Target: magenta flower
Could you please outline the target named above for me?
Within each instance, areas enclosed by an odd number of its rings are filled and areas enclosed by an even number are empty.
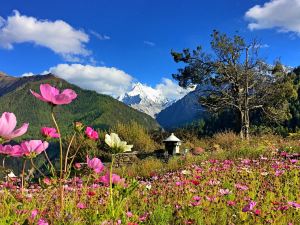
[[[0,154],[3,154],[14,157],[22,157],[23,155],[23,151],[20,145],[13,145],[15,146],[8,145],[2,146],[4,145],[0,145]]]
[[[51,86],[50,84],[41,84],[40,87],[40,93],[42,94],[39,94],[31,90],[30,90],[33,95],[40,100],[51,104],[54,105],[62,105],[71,103],[77,96],[77,95],[74,91],[70,89],[66,89],[62,91],[62,93],[56,88]]]
[[[74,166],[76,170],[77,168],[77,170],[81,169],[82,165],[81,167],[81,163],[75,163]]]
[[[133,216],[133,213],[129,211],[127,211],[126,214],[127,217],[130,218]]]
[[[35,219],[35,218],[38,214],[38,209],[35,209],[31,211],[31,216],[30,217],[31,219]]]
[[[109,172],[104,175],[105,176],[100,177],[100,182],[104,183],[105,184],[110,184],[110,174]],[[122,180],[119,175],[115,174],[112,174],[112,182],[113,184],[117,184],[121,182]]]
[[[202,198],[198,196],[194,196],[193,199],[193,200],[198,201],[202,200],[200,199]]]
[[[11,149],[11,145],[9,149],[7,148],[9,147],[5,147],[9,145],[4,146],[0,144],[0,154],[3,154],[8,155],[8,153]]]
[[[223,195],[227,195],[231,193],[229,189],[219,189],[219,191],[220,195],[225,196]]]
[[[52,184],[51,179],[47,177],[46,177],[42,180],[44,184],[48,185],[48,186]]]
[[[251,201],[245,206],[244,207],[242,210],[244,212],[252,211],[254,207],[255,207],[257,203],[255,201]]]
[[[87,127],[85,131],[85,133],[89,139],[93,140],[97,140],[99,138],[98,134],[99,133],[90,127]]]
[[[77,208],[81,209],[85,209],[86,207],[87,206],[83,203],[79,202],[76,206],[77,206]]]
[[[11,149],[9,153],[9,156],[16,157],[21,157],[25,154],[24,153],[20,145],[13,145],[15,146],[11,146]]]
[[[249,189],[248,186],[240,184],[241,183],[237,183],[236,185],[235,183],[235,187],[239,190],[245,191]]]
[[[1,143],[1,139],[7,140],[11,140],[12,139],[20,136],[27,132],[28,127],[29,125],[28,123],[24,123],[19,129],[14,130],[16,126],[17,122],[16,117],[14,114],[15,113],[4,112],[0,118],[0,141]]]
[[[87,164],[90,169],[94,170],[94,172],[98,174],[99,173],[100,173],[104,170],[104,166],[101,161],[101,160],[97,158],[89,159],[88,155],[87,158]]]
[[[231,200],[227,201],[227,205],[229,206],[233,206],[237,204],[236,203],[235,201],[229,201]]]
[[[42,127],[41,130],[42,135],[47,138],[58,138],[61,136],[56,132],[58,131],[54,128],[46,127]]]
[[[45,141],[43,142],[40,140],[29,140],[31,141],[26,141],[21,143],[21,146],[23,153],[25,156],[34,157],[47,149],[49,145],[49,143]]]
[[[49,225],[49,223],[44,219],[42,218],[38,220],[37,225]]]
[[[293,207],[297,209],[299,209],[300,207],[300,203],[292,202],[288,202],[288,205]]]

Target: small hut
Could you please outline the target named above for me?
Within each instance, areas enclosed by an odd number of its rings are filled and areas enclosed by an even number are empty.
[[[167,154],[172,155],[179,154],[180,152],[179,146],[181,145],[181,140],[177,138],[174,134],[173,132],[168,138],[163,141],[165,144],[165,150],[169,153]]]

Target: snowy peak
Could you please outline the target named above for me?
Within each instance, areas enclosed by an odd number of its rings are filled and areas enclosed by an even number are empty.
[[[162,110],[167,107],[174,102],[169,100],[163,96],[163,95],[160,91],[146,85],[144,85],[140,83],[135,83],[132,87],[131,91],[128,92],[118,97],[118,100],[130,106],[155,118],[156,114],[157,114]]]
[[[162,93],[159,93],[161,92],[157,90],[152,88],[152,87],[147,86],[140,83],[133,84],[132,89],[132,90],[128,92],[123,95],[123,99],[125,97],[134,97],[139,96],[141,100],[145,100],[146,99],[150,101],[157,102],[167,101],[162,97]]]

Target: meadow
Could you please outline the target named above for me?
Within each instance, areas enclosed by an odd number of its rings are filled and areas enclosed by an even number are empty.
[[[73,136],[63,139],[56,121],[55,108],[59,105],[70,104],[77,96],[74,91],[67,89],[62,92],[46,83],[40,87],[40,93],[32,92],[35,97],[53,107],[49,115],[53,120],[54,127],[41,127],[41,133],[44,137],[40,140],[24,140],[19,144],[15,144],[10,141],[25,134],[28,128],[27,122],[15,130],[17,121],[13,113],[3,113],[0,119],[0,153],[9,159],[21,159],[23,168],[20,174],[7,173],[5,178],[0,183],[0,224],[36,224],[40,225],[61,224],[97,224],[106,225],[125,224],[129,225],[142,224],[278,224],[296,225],[300,223],[300,144],[297,138],[284,139],[277,136],[252,137],[251,141],[241,140],[232,132],[217,134],[211,138],[199,139],[188,135],[182,148],[201,146],[203,151],[191,152],[170,158],[167,163],[155,158],[147,158],[135,164],[118,168],[114,167],[114,154],[132,151],[135,145],[143,146],[143,139],[148,152],[160,145],[149,137],[146,131],[135,124],[135,132],[120,125],[115,127],[108,133],[102,133],[79,122],[75,123]],[[57,140],[59,157],[57,162],[52,162],[47,153],[52,140]],[[99,147],[97,143],[101,143],[103,150],[109,152],[110,163],[103,164],[102,159],[94,149]],[[44,154],[44,167],[37,166],[36,158]],[[80,150],[85,147],[81,145],[85,140],[91,144],[84,151]],[[1,168],[6,172],[5,159]],[[64,140],[70,141],[67,145]]]

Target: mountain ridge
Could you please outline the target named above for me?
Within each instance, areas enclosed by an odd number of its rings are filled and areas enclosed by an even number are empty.
[[[163,127],[167,129],[171,129],[179,127],[190,123],[196,120],[203,119],[206,115],[206,113],[204,109],[199,102],[199,97],[204,94],[203,92],[203,88],[200,88],[198,85],[195,90],[190,92],[182,98],[160,112],[156,117],[157,122]]]

